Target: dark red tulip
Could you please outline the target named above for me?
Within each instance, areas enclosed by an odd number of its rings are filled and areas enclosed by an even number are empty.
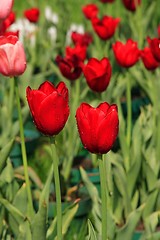
[[[122,0],[123,3],[127,10],[134,12],[137,8],[137,6],[141,4],[141,0]]]
[[[80,61],[75,57],[76,58],[64,58],[60,56],[57,56],[56,61],[63,76],[68,79],[71,80],[75,80],[79,78],[82,72],[82,69]]]
[[[29,21],[34,23],[38,22],[39,18],[40,12],[38,8],[30,8],[32,9],[28,9],[24,11],[24,15]]]
[[[77,124],[80,137],[82,142],[84,146],[89,152],[98,154],[102,154],[106,153],[111,150],[112,147],[116,139],[118,134],[119,124],[117,107],[115,104],[111,105],[110,105],[106,102],[100,104],[97,108],[95,108],[86,103],[82,103],[78,109],[77,108],[76,116]]]
[[[160,39],[159,38],[155,38],[151,39],[148,37],[147,40],[148,42],[153,55],[158,62],[160,62]]]
[[[82,11],[84,15],[87,19],[91,19],[96,16],[97,16],[97,15],[99,11],[98,7],[96,6],[98,5],[92,4],[88,4],[82,7]]]
[[[50,81],[46,81],[42,84],[41,84],[38,90],[33,90],[29,87],[26,88],[27,99],[32,116],[33,116],[34,122],[38,130],[42,133],[49,136],[53,136],[58,134],[64,127],[68,118],[69,114],[68,95],[68,90],[66,86],[63,82],[60,82],[56,88],[52,83],[48,82]]]
[[[127,68],[132,66],[138,61],[140,56],[140,52],[137,46],[137,42],[133,41],[132,39],[128,39],[126,43],[121,43],[123,42],[118,41],[112,46],[115,57],[117,62],[120,66],[125,67]]]
[[[158,67],[160,63],[155,59],[150,48],[149,47],[145,47],[144,49],[140,51],[141,55],[141,58],[146,69],[150,70],[154,70]]]
[[[113,36],[120,21],[120,19],[118,18],[114,18],[110,16],[105,16],[101,19],[100,19],[97,17],[92,18],[92,24],[93,28],[99,37],[103,40],[107,40],[111,38]]]
[[[101,60],[99,60],[95,58],[90,58],[88,62],[83,68],[83,72],[86,79],[87,83],[92,90],[96,92],[101,92],[105,91],[108,86],[111,77],[112,69],[111,65],[108,59],[109,58],[104,58]]]
[[[85,33],[83,34],[76,32],[72,32],[71,36],[72,40],[75,45],[85,46],[87,47],[92,41],[93,40],[92,37],[89,33]]]

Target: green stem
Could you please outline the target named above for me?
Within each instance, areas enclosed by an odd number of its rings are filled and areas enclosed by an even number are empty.
[[[132,119],[132,111],[131,96],[131,83],[129,79],[127,81],[127,97],[126,95],[127,101],[127,142],[129,148],[130,146],[131,139],[131,135]]]
[[[12,117],[13,111],[14,96],[14,88],[15,82],[14,84],[14,79],[13,76],[10,80],[10,86],[9,101],[9,112],[11,117]]]
[[[100,175],[101,191],[101,199],[102,205],[101,209],[102,219],[102,240],[104,240],[108,239],[107,234],[108,234],[107,213],[107,181],[105,171],[106,163],[105,165],[105,160],[103,156],[104,155],[99,154],[98,156],[99,168]]]
[[[56,149],[55,143],[55,139],[56,138],[52,137],[50,139],[52,153],[53,159],[54,175],[55,184],[56,200],[56,205],[57,221],[57,238],[58,240],[62,240],[62,215],[61,198],[60,181],[58,166],[58,163],[59,161]]]
[[[17,78],[14,78],[15,85],[15,89],[17,105],[18,113],[19,123],[20,131],[21,147],[22,157],[24,170],[24,174],[26,186],[27,191],[28,203],[28,209],[29,217],[32,217],[34,213],[32,198],[32,196],[30,186],[28,170],[27,158],[25,142],[24,131],[22,115],[21,109],[20,98],[19,94],[18,83]]]

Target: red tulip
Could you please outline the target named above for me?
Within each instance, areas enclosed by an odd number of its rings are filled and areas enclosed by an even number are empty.
[[[40,12],[38,8],[30,8],[32,9],[28,9],[24,11],[24,15],[29,21],[34,23],[38,22],[39,18]]]
[[[82,69],[80,65],[80,62],[76,57],[71,59],[72,58],[62,58],[61,56],[57,56],[56,61],[63,76],[68,79],[71,80],[75,80],[79,78],[82,72]]]
[[[13,4],[13,0],[0,0],[0,20],[3,20],[7,18],[11,11]]]
[[[137,6],[141,4],[141,0],[122,0],[123,3],[127,10],[134,12],[136,10]]]
[[[105,16],[101,19],[100,19],[97,17],[92,18],[92,25],[95,31],[99,37],[103,40],[107,40],[111,38],[113,36],[120,21],[120,19],[118,18],[114,18],[109,16]]]
[[[110,105],[106,102],[100,104],[97,108],[93,108],[93,107],[86,103],[82,103],[78,109],[77,108],[76,116],[77,124],[80,137],[82,142],[84,146],[89,152],[98,154],[102,154],[106,153],[111,150],[112,147],[116,139],[118,134],[119,124],[117,107],[115,104],[111,105]]]
[[[87,47],[85,46],[77,45],[72,48],[69,46],[66,47],[66,57],[71,59],[74,58],[72,59],[76,58],[80,60],[78,61],[84,61],[86,58]]]
[[[3,36],[0,37],[0,73],[6,76],[16,76],[20,75],[25,71],[26,67],[26,58],[23,46],[22,45],[16,36],[13,36],[11,35],[7,37]]]
[[[53,136],[58,134],[64,127],[68,118],[69,114],[68,95],[68,90],[66,86],[63,82],[60,82],[56,88],[52,83],[48,82],[50,81],[46,81],[42,84],[41,84],[38,90],[33,90],[29,87],[26,88],[27,99],[32,116],[33,116],[34,122],[38,130],[42,133],[49,136]]]
[[[127,68],[132,66],[139,60],[140,52],[137,46],[137,42],[133,41],[132,39],[128,39],[126,43],[124,45],[122,42],[118,41],[114,44],[113,45],[113,50],[115,57],[117,61],[120,66],[125,67]]]
[[[99,0],[103,3],[111,3],[115,1],[116,0]]]
[[[158,62],[160,62],[160,39],[157,38],[151,39],[148,37],[147,39],[150,46],[150,50],[151,49],[153,55]]]
[[[3,35],[6,31],[11,25],[11,24],[15,22],[15,13],[12,11],[11,11],[8,17],[0,23],[0,35]]]
[[[98,60],[95,58],[90,58],[87,64],[84,66],[83,71],[84,75],[86,79],[87,83],[92,90],[97,92],[101,92],[105,91],[110,81],[112,70],[112,68],[108,58],[103,58],[102,60]]]
[[[155,70],[159,65],[159,64],[154,57],[150,48],[149,47],[145,47],[140,53],[141,53],[141,58],[145,67],[147,68],[145,69],[151,70]]]
[[[160,23],[157,28],[157,33],[159,39],[160,37]]]
[[[97,6],[98,5],[92,4],[88,4],[82,7],[82,11],[84,15],[87,19],[91,19],[96,16],[97,16],[99,10]]]
[[[87,47],[92,41],[93,40],[91,35],[88,33],[81,34],[81,33],[76,32],[72,32],[71,36],[72,40],[73,41],[75,45],[85,46]]]

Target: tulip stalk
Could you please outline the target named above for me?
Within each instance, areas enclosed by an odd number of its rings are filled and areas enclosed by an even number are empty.
[[[106,165],[104,157],[104,155],[100,154],[98,154],[99,169],[100,175],[101,192],[101,200],[102,208],[101,206],[102,222],[102,240],[104,240],[108,239],[107,233],[108,235],[107,227],[108,229],[107,218],[107,208],[106,210],[107,202],[107,186],[106,173],[105,168],[106,170]]]
[[[129,148],[130,146],[131,139],[131,135],[132,119],[132,110],[131,95],[131,83],[129,79],[127,81],[127,91],[126,95],[127,101],[127,142]]]
[[[18,114],[19,122],[20,132],[21,146],[22,158],[24,170],[24,174],[26,186],[27,191],[28,203],[28,212],[30,219],[33,216],[34,212],[33,204],[32,200],[32,196],[31,192],[29,179],[28,168],[27,158],[25,142],[24,131],[22,115],[20,100],[18,85],[18,79],[16,78],[14,78],[15,90],[17,104]]]
[[[52,152],[53,161],[54,175],[55,184],[56,200],[56,206],[57,222],[57,238],[58,240],[62,240],[62,215],[61,198],[60,181],[58,166],[59,161],[56,148],[55,141],[55,137],[50,137],[51,148]]]

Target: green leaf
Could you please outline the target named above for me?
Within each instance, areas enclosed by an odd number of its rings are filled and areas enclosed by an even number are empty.
[[[131,212],[129,216],[128,217],[126,224],[121,228],[117,230],[117,234],[115,240],[121,240],[128,239],[126,240],[132,239],[132,236],[139,221],[141,217],[143,209],[144,209],[144,205],[141,205],[139,208]]]
[[[73,219],[78,209],[78,204],[76,203],[74,204],[73,204],[66,209],[65,210],[62,216],[62,234],[64,235],[66,234],[71,222]],[[50,240],[54,239],[55,236],[56,238],[56,226],[57,218],[55,217],[47,231],[47,239]]]
[[[149,216],[152,212],[156,203],[157,198],[158,194],[159,189],[158,191],[157,189],[155,190],[151,193],[148,195],[147,194],[147,199],[145,201],[145,208],[143,212],[143,218],[145,221],[145,218]]]
[[[11,151],[13,146],[14,140],[12,139],[11,141],[6,144],[0,152],[0,173],[1,173],[5,165],[7,159],[10,153],[10,151]]]
[[[89,232],[87,240],[97,240],[96,234],[93,226],[90,220],[88,218],[88,230]]]
[[[0,202],[8,211],[12,216],[17,224],[20,224],[24,221],[25,217],[19,210],[5,199],[1,198],[0,197]]]
[[[40,207],[38,211],[35,215],[31,223],[32,234],[32,238],[35,239],[42,240],[46,239],[47,223],[47,218],[46,220],[47,212],[47,207],[45,201]]]
[[[27,221],[25,221],[19,225],[19,234],[17,238],[17,240],[33,240],[31,231],[29,222]]]
[[[53,164],[52,164],[48,177],[43,189],[40,197],[39,203],[39,207],[41,207],[42,204],[43,206],[44,201],[47,205],[50,191],[50,186],[53,176]]]

